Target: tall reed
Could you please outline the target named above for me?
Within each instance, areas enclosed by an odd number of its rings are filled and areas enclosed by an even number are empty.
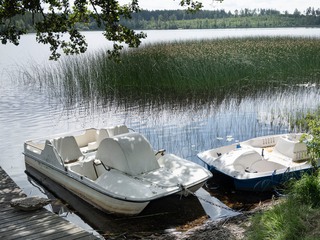
[[[320,79],[320,53],[320,39],[279,37],[265,37],[261,38],[249,38],[206,40],[197,40],[182,42],[161,43],[144,46],[138,49],[126,51],[122,54],[120,64],[108,59],[107,54],[103,51],[80,57],[69,58],[60,62],[53,72],[41,78],[43,82],[55,82],[56,89],[65,94],[66,98],[81,99],[116,99],[120,102],[146,102],[162,104],[166,102],[177,102],[181,101],[185,103],[192,101],[204,102],[224,99],[225,96],[245,96],[252,95],[266,91],[304,83],[319,83]]]

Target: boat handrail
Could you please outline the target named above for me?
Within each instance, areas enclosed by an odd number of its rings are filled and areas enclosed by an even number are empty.
[[[94,159],[93,162],[94,169],[97,176],[98,177],[97,171],[96,170],[96,166],[102,165],[103,167],[106,171],[110,171],[112,169],[108,166],[107,166],[101,161],[97,159]]]

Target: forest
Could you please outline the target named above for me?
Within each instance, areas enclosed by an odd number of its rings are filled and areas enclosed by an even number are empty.
[[[284,27],[320,27],[320,8],[316,9],[312,7],[308,7],[305,11],[301,12],[296,9],[293,13],[283,12],[272,9],[246,9],[236,10],[232,13],[224,10],[215,10],[211,11],[207,10],[202,10],[195,13],[189,13],[183,10],[160,10],[152,11],[144,10],[133,14],[131,19],[127,20],[121,20],[122,24],[132,29],[146,30],[151,29],[203,29],[226,28],[261,28]],[[14,19],[16,26],[29,32],[33,32],[33,27],[36,22],[41,20],[42,16],[39,14],[28,13],[21,16],[16,16]],[[98,27],[95,21],[89,19],[89,22],[77,26],[81,31],[102,30],[104,26]]]
[[[199,11],[192,14],[182,10],[142,11],[133,15],[131,20],[123,21],[123,24],[133,29],[201,29],[224,28],[254,28],[258,27],[262,28],[267,27],[305,27],[320,26],[320,9],[315,9],[309,6],[303,13],[297,10],[297,9],[291,14],[287,12],[281,13],[280,11],[271,9],[246,9],[236,10],[232,13],[224,10],[216,10],[212,11],[206,10]]]

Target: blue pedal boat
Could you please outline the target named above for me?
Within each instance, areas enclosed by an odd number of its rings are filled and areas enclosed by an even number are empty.
[[[292,178],[300,178],[304,173],[312,171],[312,166],[309,162],[306,143],[300,140],[303,133],[297,133],[295,134],[287,134],[273,135],[254,138],[239,143],[235,143],[230,145],[204,151],[197,155],[207,166],[207,167],[213,174],[225,177],[232,182],[236,190],[253,191],[261,192],[270,191]],[[320,164],[318,161],[318,167]]]

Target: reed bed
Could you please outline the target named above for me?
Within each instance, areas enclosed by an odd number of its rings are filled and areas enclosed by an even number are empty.
[[[187,105],[191,102],[206,102],[214,100],[221,101],[227,97],[241,97],[250,96],[277,89],[282,89],[289,86],[294,87],[300,84],[318,84],[320,80],[320,53],[320,39],[279,37],[263,37],[259,38],[248,38],[208,40],[199,40],[180,42],[161,43],[144,46],[138,49],[123,52],[120,64],[108,59],[108,55],[103,51],[79,57],[72,57],[61,61],[54,67],[45,70],[36,77],[42,85],[50,86],[50,91],[60,92],[70,102],[95,99],[127,103],[132,102],[157,104],[161,105],[167,102],[182,102]]]

